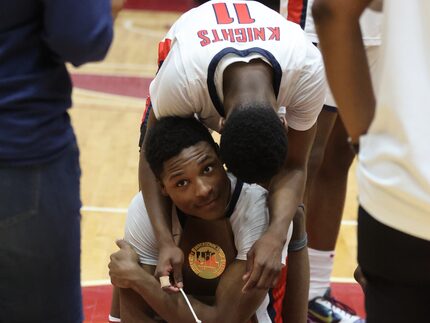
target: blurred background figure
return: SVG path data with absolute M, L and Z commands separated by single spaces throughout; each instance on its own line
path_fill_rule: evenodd
M 76 66 L 89 62 L 104 59 L 113 37 L 112 14 L 116 15 L 122 4 L 115 0 L 115 8 L 111 8 L 111 1 L 101 0 L 82 1 L 70 0 L 43 1 L 21 0 L 12 1 L 0 0 L 0 210 L 0 322 L 81 322 L 83 318 L 80 283 L 80 172 L 78 148 L 67 110 L 71 107 L 72 84 L 65 63 L 69 62 Z
M 430 285 L 430 175 L 429 167 L 430 147 L 427 142 L 430 135 L 428 103 L 430 99 L 429 57 L 430 53 L 430 26 L 427 17 L 430 12 L 430 2 L 416 0 L 408 1 L 407 6 L 403 1 L 393 0 L 384 2 L 384 22 L 381 63 L 381 80 L 376 101 L 372 88 L 369 70 L 358 21 L 370 0 L 351 1 L 335 0 L 315 0 L 313 10 L 329 82 L 347 130 L 355 147 L 360 146 L 357 175 L 359 184 L 358 261 L 366 282 L 365 290 L 367 322 L 424 322 L 428 317 L 427 296 Z

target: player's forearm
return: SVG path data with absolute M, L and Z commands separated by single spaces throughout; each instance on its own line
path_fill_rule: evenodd
M 120 317 L 120 301 L 119 288 L 118 288 L 114 286 L 113 289 L 112 293 L 112 297 L 110 313 L 111 316 L 118 318 Z
M 316 0 L 313 7 L 313 13 L 325 64 L 327 77 L 329 84 L 339 108 L 340 114 L 353 143 L 358 141 L 359 136 L 366 133 L 374 116 L 375 102 L 368 65 L 359 24 L 360 15 L 370 1 L 366 0 L 360 0 L 355 3 L 337 0 L 333 1 L 321 0 Z
M 285 323 L 303 323 L 307 322 L 307 310 L 309 286 L 309 263 L 307 247 L 306 247 L 298 251 L 289 252 L 288 259 L 288 266 L 287 285 L 286 292 L 283 303 L 283 318 Z
M 167 322 L 186 322 L 194 323 L 195 320 L 189 307 L 185 299 L 181 293 L 167 293 L 161 289 L 158 281 L 152 276 L 145 273 L 141 280 L 133 284 L 133 290 L 139 294 L 153 310 Z M 225 310 L 221 310 L 215 306 L 210 306 L 203 303 L 196 299 L 191 295 L 187 295 L 193 309 L 199 319 L 206 323 L 217 323 L 221 321 L 228 323 L 231 322 L 239 322 L 236 320 L 230 320 L 229 318 L 234 311 L 231 311 L 231 301 L 227 311 Z
M 215 304 L 210 306 L 201 302 L 189 295 L 187 295 L 198 318 L 206 323 L 215 323 L 222 322 L 229 323 L 248 322 L 250 317 L 254 314 L 267 292 L 267 290 L 254 290 L 244 295 L 241 291 L 244 283 L 241 279 L 246 266 L 244 261 L 235 261 L 224 272 L 217 289 L 216 294 Z M 142 270 L 138 280 L 131 282 L 131 288 L 144 299 L 147 304 L 165 320 L 168 322 L 195 322 L 194 318 L 182 294 L 180 293 L 166 293 L 160 287 L 160 283 L 150 274 Z
M 171 212 L 172 204 L 169 198 L 162 195 L 158 184 L 155 177 L 146 160 L 143 151 L 140 156 L 139 167 L 139 180 L 140 188 L 142 192 L 146 208 L 154 230 L 158 240 L 159 245 L 174 244 L 171 228 Z
M 130 288 L 125 289 L 123 288 L 119 290 L 120 300 L 120 316 L 116 316 L 124 323 L 154 323 L 159 322 L 154 320 L 154 313 L 152 310 L 140 295 Z
M 279 237 L 283 243 L 285 243 L 289 227 L 297 209 L 297 206 L 302 202 L 305 185 L 306 176 L 306 172 L 304 168 L 289 168 L 287 167 L 283 175 L 277 175 L 270 185 L 269 204 L 270 220 L 270 224 L 267 231 Z
M 195 322 L 195 321 L 183 297 L 180 293 L 168 293 L 162 290 L 159 282 L 156 278 L 142 270 L 141 276 L 139 280 L 132 283 L 132 289 L 141 296 L 152 309 L 165 320 L 168 322 Z M 194 299 L 192 303 L 196 302 Z
M 293 233 L 291 241 L 289 245 L 287 262 L 288 262 L 287 286 L 283 304 L 283 319 L 285 323 L 303 323 L 307 322 L 307 312 L 309 285 L 309 262 L 306 244 L 306 229 L 304 209 L 299 207 L 293 220 Z

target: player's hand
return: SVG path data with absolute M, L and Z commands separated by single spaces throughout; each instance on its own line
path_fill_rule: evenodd
M 116 243 L 120 250 L 114 253 L 110 257 L 110 262 L 108 266 L 112 284 L 117 287 L 122 288 L 132 288 L 133 282 L 138 280 L 144 272 L 140 266 L 138 260 L 138 256 L 131 246 L 127 242 L 123 240 L 118 240 Z
M 158 263 L 156 268 L 155 275 L 158 278 L 162 276 L 170 276 L 173 278 L 172 285 L 168 287 L 162 288 L 166 291 L 171 292 L 178 292 L 179 288 L 183 288 L 182 267 L 184 260 L 184 255 L 181 249 L 175 245 L 171 244 L 173 245 L 160 246 L 159 251 L 159 256 Z
M 114 20 L 115 20 L 117 16 L 122 9 L 126 1 L 127 0 L 111 0 L 111 6 L 112 16 Z
M 265 233 L 258 241 L 257 240 L 249 251 L 247 255 L 246 272 L 242 279 L 246 282 L 242 290 L 244 293 L 253 288 L 264 289 L 268 289 L 274 287 L 277 283 L 282 266 L 281 259 L 282 255 L 283 243 L 278 239 L 269 233 Z

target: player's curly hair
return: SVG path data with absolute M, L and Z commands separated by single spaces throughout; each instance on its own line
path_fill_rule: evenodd
M 284 126 L 276 113 L 270 104 L 252 105 L 248 104 L 237 108 L 233 110 L 226 120 L 221 136 L 220 149 L 220 154 L 228 169 L 231 172 L 238 178 L 248 183 L 261 183 L 266 182 L 272 178 L 281 168 L 286 160 L 288 144 L 287 141 L 287 135 Z
M 211 144 L 218 156 L 219 148 L 206 127 L 196 119 L 192 117 L 188 118 L 174 117 L 163 117 L 158 120 L 153 127 L 151 127 L 146 135 L 148 136 L 144 152 L 151 169 L 157 178 L 159 179 L 163 170 L 164 162 L 181 153 L 182 150 L 203 141 Z

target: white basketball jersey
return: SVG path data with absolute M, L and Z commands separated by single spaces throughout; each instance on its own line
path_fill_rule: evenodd
M 430 19 L 430 1 L 424 0 L 390 0 L 384 2 L 384 14 L 385 24 L 383 32 L 382 72 L 379 92 L 377 96 L 377 107 L 375 117 L 367 134 L 360 139 L 360 148 L 358 174 L 360 197 L 360 202 L 371 215 L 384 224 L 417 237 L 430 240 L 430 107 Z
M 312 42 L 319 43 L 311 10 L 314 0 L 280 0 L 280 9 L 283 16 L 289 20 L 301 25 L 304 29 Z M 360 23 L 364 44 L 367 46 L 375 46 L 381 44 L 382 14 L 368 9 L 367 8 L 360 19 Z
M 195 114 L 211 129 L 218 130 L 218 121 L 223 112 L 222 74 L 226 67 L 235 62 L 248 62 L 252 59 L 259 58 L 271 65 L 274 71 L 274 86 L 278 107 L 285 106 L 287 111 L 286 116 L 289 126 L 297 130 L 307 130 L 314 124 L 323 104 L 325 95 L 325 84 L 322 60 L 319 52 L 306 37 L 303 31 L 295 24 L 287 21 L 279 14 L 258 2 L 250 1 L 219 1 L 213 0 L 206 3 L 183 14 L 172 27 L 160 45 L 160 60 L 162 64 L 150 87 L 150 95 L 154 112 L 157 118 L 165 116 L 191 116 Z

